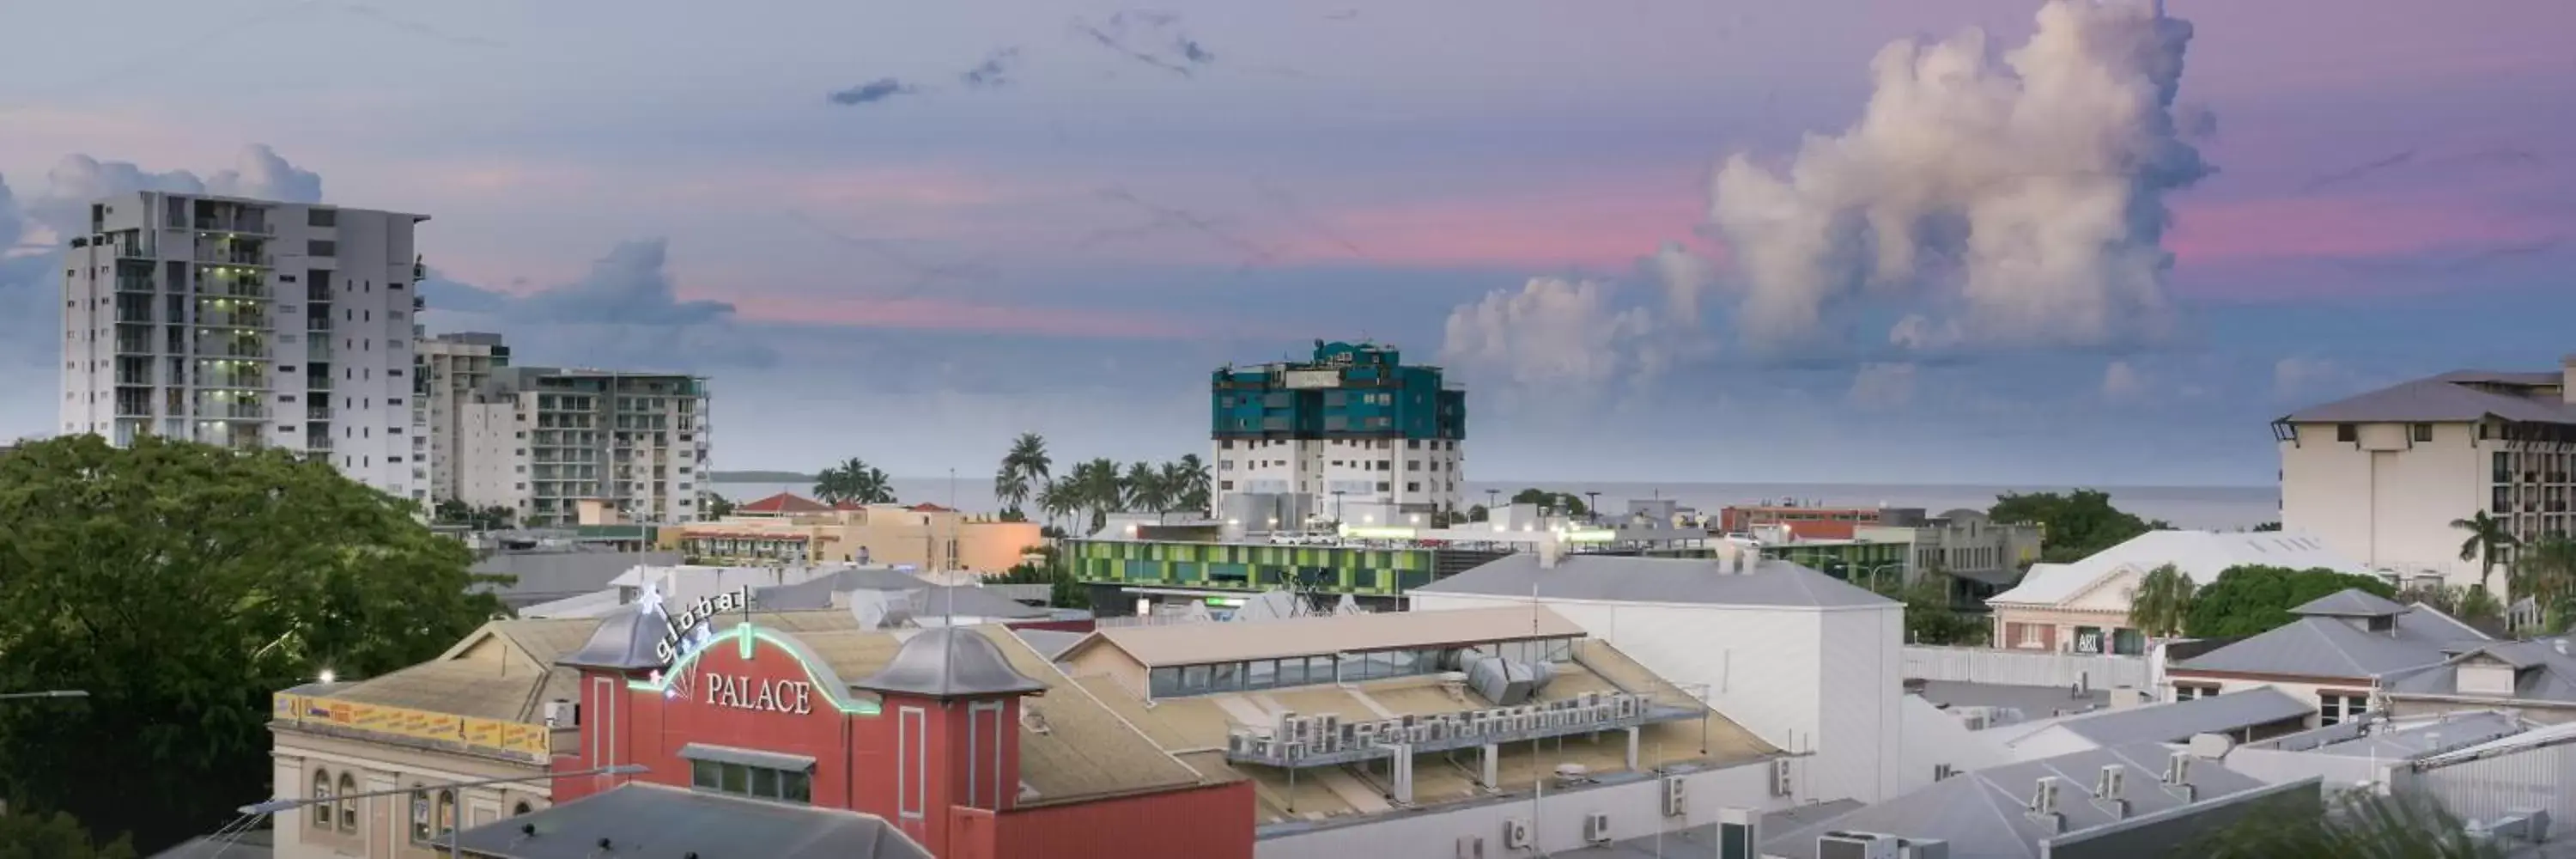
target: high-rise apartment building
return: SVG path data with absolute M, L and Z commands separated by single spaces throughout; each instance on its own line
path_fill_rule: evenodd
M 145 432 L 235 447 L 282 447 L 326 459 L 350 477 L 402 498 L 425 499 L 424 441 L 416 430 L 410 404 L 418 265 L 413 230 L 423 215 L 190 194 L 135 192 L 93 202 L 86 235 L 70 236 L 65 265 L 62 433 L 96 433 L 122 445 Z
M 2281 524 L 2286 531 L 2315 535 L 2336 552 L 2409 581 L 2438 577 L 2451 585 L 2476 584 L 2486 569 L 2482 558 L 2461 559 L 2468 533 L 2452 524 L 2484 512 L 2522 545 L 2576 532 L 2576 357 L 2576 356 L 2569 356 L 2556 371 L 2455 371 L 2296 411 L 2273 423 L 2281 455 Z M 2490 588 L 2508 591 L 2505 570 L 2515 558 L 2515 546 L 2499 547 Z
M 458 333 L 426 338 L 419 344 L 421 415 L 428 432 L 428 486 L 432 502 L 455 499 L 475 508 L 498 506 L 513 510 L 523 527 L 574 525 L 581 500 L 603 500 L 635 522 L 676 522 L 702 519 L 710 450 L 709 389 L 705 379 L 688 375 L 510 366 L 510 348 L 494 333 Z
M 1459 511 L 1464 485 L 1462 444 L 1466 417 L 1463 391 L 1445 386 L 1440 368 L 1402 365 L 1397 349 L 1374 344 L 1317 341 L 1310 361 L 1219 369 L 1212 377 L 1211 400 L 1217 508 L 1226 510 L 1225 497 L 1239 493 L 1307 495 L 1313 510 L 1330 512 L 1345 505 L 1387 505 L 1413 512 Z

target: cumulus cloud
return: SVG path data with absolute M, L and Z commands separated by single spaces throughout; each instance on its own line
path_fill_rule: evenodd
M 2116 403 L 2133 402 L 2143 397 L 2145 392 L 2145 381 L 2137 370 L 2126 360 L 2114 360 L 2106 367 L 2100 385 L 2101 395 L 2105 400 Z
M 681 299 L 668 269 L 668 243 L 660 237 L 619 242 L 577 281 L 520 294 L 475 286 L 434 274 L 419 287 L 425 304 L 441 330 L 497 330 L 522 340 L 516 349 L 533 363 L 571 363 L 587 365 L 631 365 L 641 368 L 679 368 L 723 364 L 763 366 L 776 362 L 775 351 L 734 325 L 736 308 L 729 302 Z
M 1615 307 L 1611 285 L 1595 281 L 1544 277 L 1531 279 L 1518 290 L 1495 290 L 1476 302 L 1456 308 L 1446 321 L 1442 353 L 1443 362 L 1483 370 L 1489 379 L 1517 387 L 1563 390 L 1595 389 L 1625 379 L 1633 380 L 1643 369 L 1632 352 L 1621 348 L 1625 342 L 1651 333 L 1655 323 L 1644 309 Z
M 47 188 L 27 206 L 26 217 L 59 236 L 84 232 L 88 205 L 99 198 L 140 191 L 244 197 L 298 203 L 320 203 L 324 197 L 321 176 L 291 164 L 268 146 L 255 144 L 245 147 L 237 156 L 235 166 L 202 176 L 188 170 L 150 171 L 128 161 L 102 161 L 86 154 L 67 155 L 47 173 Z
M 1736 321 L 1755 346 L 1780 346 L 1814 338 L 1841 307 L 1873 288 L 1932 298 L 1942 313 L 1906 321 L 1889 339 L 1903 346 L 2118 344 L 2161 334 L 2170 315 L 2163 284 L 2172 258 L 2160 245 L 2169 218 L 2164 197 L 2212 172 L 2179 131 L 2172 108 L 2192 27 L 2142 6 L 2051 0 L 2038 11 L 2036 32 L 2027 44 L 1992 58 L 1984 33 L 1972 30 L 1938 43 L 1904 41 L 1889 45 L 1871 62 L 1875 90 L 1860 119 L 1838 136 L 1809 136 L 1785 171 L 1773 172 L 1739 153 L 1714 176 L 1711 224 L 1727 239 L 1748 283 Z
M 1846 402 L 1853 407 L 1870 411 L 1889 411 L 1902 409 L 1914 401 L 1918 371 L 1915 365 L 1908 363 L 1870 363 L 1859 366 L 1845 397 Z

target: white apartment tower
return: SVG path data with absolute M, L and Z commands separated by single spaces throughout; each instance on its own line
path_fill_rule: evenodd
M 471 332 L 424 337 L 418 345 L 422 424 L 426 427 L 430 503 L 455 499 L 477 509 L 496 506 L 512 509 L 520 525 L 538 527 L 576 525 L 581 500 L 603 500 L 633 521 L 663 523 L 701 519 L 711 445 L 710 394 L 705 378 L 679 374 L 511 366 L 511 351 L 498 334 Z
M 411 405 L 416 280 L 420 277 L 413 232 L 422 215 L 190 194 L 135 192 L 95 201 L 87 234 L 69 237 L 65 279 L 62 433 L 97 433 L 121 445 L 146 432 L 235 447 L 281 447 L 325 459 L 355 479 L 402 498 L 426 500 L 425 439 L 416 431 Z
M 2300 410 L 2274 423 L 2281 456 L 2282 527 L 2288 532 L 2313 534 L 2336 552 L 2410 581 L 2438 578 L 2451 585 L 2477 584 L 2483 564 L 2459 558 L 2468 533 L 2450 524 L 2484 512 L 2526 545 L 2548 535 L 2576 532 L 2576 355 L 2554 372 L 2455 371 Z M 2490 587 L 2504 593 L 2512 550 L 2499 553 Z
M 471 332 L 424 337 L 417 342 L 415 411 L 428 436 L 428 500 L 432 505 L 453 499 L 477 508 L 500 506 L 524 512 L 525 490 L 512 487 L 527 480 L 524 473 L 513 475 L 513 444 L 516 427 L 516 396 L 488 394 L 496 372 L 507 373 L 511 351 L 498 334 Z

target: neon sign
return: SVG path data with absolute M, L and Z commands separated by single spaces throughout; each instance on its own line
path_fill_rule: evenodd
M 705 675 L 706 694 L 704 703 L 738 709 L 799 715 L 810 713 L 813 686 L 810 682 L 758 680 L 747 676 L 710 673 Z
M 739 590 L 700 598 L 686 611 L 676 616 L 666 614 L 657 588 L 648 585 L 639 599 L 644 611 L 663 617 L 667 630 L 655 647 L 656 656 L 666 665 L 676 661 L 683 652 L 712 641 L 713 635 L 706 625 L 714 616 L 726 611 L 746 608 L 751 604 L 752 594 L 748 585 Z

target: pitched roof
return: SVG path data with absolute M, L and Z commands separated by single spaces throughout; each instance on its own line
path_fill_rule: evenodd
M 940 698 L 994 695 L 1013 695 L 1044 690 L 1046 686 L 1016 671 L 992 639 L 963 628 L 945 627 L 925 631 L 906 640 L 887 664 L 875 674 L 852 682 L 852 686 L 876 691 L 924 695 Z
M 2498 388 L 2536 389 L 2559 384 L 2564 378 L 2558 373 L 2527 373 L 2463 370 L 2408 382 L 2296 411 L 2281 420 L 2299 423 L 2380 422 L 2458 422 L 2479 420 L 2492 416 L 2516 421 L 2544 423 L 2576 423 L 2576 407 L 2555 393 L 2516 394 Z
M 1546 607 L 1525 603 L 1519 606 L 1452 610 L 1312 616 L 1261 621 L 1102 628 L 1056 656 L 1061 660 L 1099 646 L 1113 646 L 1145 666 L 1156 666 L 1231 662 L 1266 658 L 1545 638 L 1584 636 L 1583 628 Z
M 645 783 L 630 783 L 596 795 L 463 831 L 454 840 L 463 851 L 504 859 L 582 859 L 647 847 L 660 856 L 755 856 L 786 859 L 928 859 L 932 854 L 881 818 L 857 812 L 818 806 L 759 801 Z
M 2206 586 L 2228 567 L 2253 564 L 2301 569 L 2320 567 L 2348 573 L 2368 573 L 2367 568 L 2326 548 L 2319 539 L 2296 532 L 2221 532 L 2194 530 L 2161 530 L 2147 532 L 2070 564 L 2034 564 L 2019 586 L 1990 598 L 1987 603 L 2050 606 L 2061 604 L 2124 569 L 2143 573 L 2170 562 L 2197 585 Z
M 2576 703 L 2576 656 L 2559 652 L 2557 639 L 2510 642 L 2482 642 L 2474 646 L 2454 649 L 2454 655 L 2434 666 L 2390 680 L 2387 687 L 2391 695 L 2431 695 L 2487 697 L 2458 690 L 2458 672 L 2464 664 L 2482 659 L 2495 659 L 2517 670 L 2513 700 Z
M 2328 726 L 2265 740 L 2251 747 L 2339 757 L 2394 761 L 2414 760 L 2449 750 L 2463 748 L 2522 733 L 2530 726 L 2523 720 L 2507 712 L 2484 710 L 2444 712 L 2432 718 L 2395 722 L 2373 721 L 2363 733 L 2356 734 L 2351 723 Z
M 781 492 L 771 496 L 737 505 L 734 509 L 737 513 L 764 513 L 769 514 L 819 512 L 825 512 L 835 508 L 817 501 L 788 492 Z
M 492 621 L 468 636 L 440 657 L 372 678 L 337 685 L 315 695 L 348 701 L 475 718 L 530 723 L 539 721 L 542 703 L 558 697 L 571 697 L 578 684 L 578 673 L 554 666 L 555 661 L 585 638 L 593 622 L 587 619 L 555 620 L 513 620 Z
M 2159 744 L 2143 743 L 2085 751 L 1969 772 L 1940 781 L 1883 802 L 1767 838 L 1761 853 L 1791 859 L 1812 859 L 1818 855 L 1817 836 L 1830 831 L 1868 832 L 1946 841 L 1954 857 L 2040 857 L 2042 842 L 2062 835 L 2025 814 L 2041 776 L 2059 778 L 2058 806 L 2067 834 L 2119 822 L 2090 792 L 2103 768 L 2113 765 L 2125 769 L 2123 797 L 2130 803 L 2130 818 L 2173 810 L 2263 788 L 2264 782 L 2227 769 L 2214 760 L 2194 760 L 2185 779 L 2196 788 L 2197 800 L 2187 801 L 2159 784 L 2174 753 Z
M 2358 588 L 2348 588 L 2290 609 L 2291 614 L 2303 616 L 2375 618 L 2405 614 L 2411 611 L 2408 607 Z
M 2224 732 L 2300 718 L 2314 712 L 2314 706 L 2267 685 L 2225 694 L 2155 705 L 2092 712 L 2064 719 L 2053 726 L 2104 747 L 2135 743 L 2168 743 L 2181 741 L 2201 733 Z
M 2339 617 L 2305 617 L 2236 643 L 2172 665 L 2173 670 L 2243 672 L 2260 674 L 2359 679 L 2374 678 L 2444 662 L 2444 647 L 2477 633 L 2421 607 L 2398 621 L 2394 635 L 2366 631 Z M 2427 617 L 2425 622 L 2413 622 L 2418 615 Z
M 1749 572 L 1729 572 L 1719 560 L 1576 554 L 1562 557 L 1553 568 L 1542 567 L 1536 552 L 1514 553 L 1416 589 L 1415 593 L 1477 595 L 1528 599 L 1534 592 L 1542 599 L 1734 606 L 1840 608 L 1897 605 L 1894 601 L 1793 562 L 1763 558 Z

